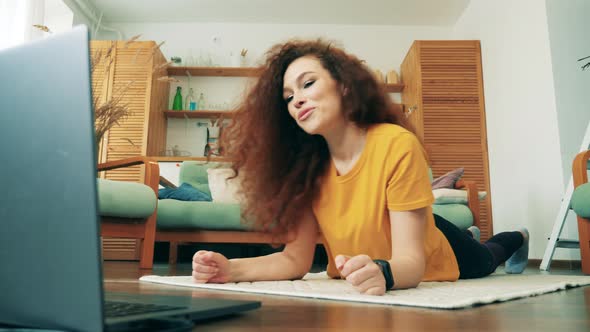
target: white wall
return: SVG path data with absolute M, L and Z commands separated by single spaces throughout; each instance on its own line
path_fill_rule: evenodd
M 546 0 L 548 21 L 556 99 L 564 179 L 570 179 L 572 162 L 578 152 L 587 126 L 590 120 L 590 101 L 587 92 L 590 87 L 590 68 L 582 71 L 581 66 L 590 61 L 590 59 L 580 62 L 576 60 L 590 55 L 590 43 L 588 43 L 588 34 L 590 30 L 590 21 L 587 17 L 590 13 L 590 0 Z
M 455 27 L 454 36 L 458 39 L 481 39 L 490 169 L 492 202 L 495 233 L 521 226 L 527 226 L 531 235 L 530 258 L 542 258 L 563 193 L 563 180 L 557 120 L 545 2 L 536 0 L 522 0 L 518 1 L 504 0 L 491 1 L 483 0 L 472 0 Z M 570 252 L 557 252 L 556 258 L 570 259 Z
M 261 24 L 200 23 L 151 23 L 147 24 L 109 24 L 115 27 L 121 28 L 127 38 L 137 34 L 142 34 L 142 39 L 147 40 L 165 41 L 162 50 L 166 56 L 185 56 L 189 49 L 193 49 L 193 55 L 197 55 L 200 50 L 213 53 L 217 61 L 222 65 L 227 65 L 229 52 L 248 48 L 251 60 L 255 61 L 272 45 L 294 37 L 308 38 L 321 37 L 339 42 L 349 51 L 366 60 L 369 65 L 380 70 L 398 69 L 408 48 L 414 39 L 443 39 L 449 37 L 451 29 L 442 27 L 420 27 L 339 25 Z M 212 37 L 218 37 L 217 42 L 212 41 Z
M 44 20 L 43 24 L 50 28 L 53 33 L 58 33 L 69 30 L 73 27 L 73 12 L 64 4 L 62 0 L 45 0 Z
M 248 49 L 247 57 L 251 65 L 261 60 L 265 51 L 275 44 L 294 37 L 305 38 L 314 38 L 321 37 L 337 43 L 367 62 L 373 68 L 386 72 L 393 69 L 397 70 L 412 42 L 417 39 L 445 39 L 450 37 L 451 28 L 437 27 L 424 27 L 337 25 L 256 24 L 202 23 L 155 23 L 143 24 L 108 24 L 122 31 L 127 38 L 141 33 L 143 40 L 165 41 L 161 48 L 166 57 L 179 56 L 186 59 L 187 55 L 197 59 L 201 57 L 206 59 L 210 54 L 214 63 L 229 66 L 231 62 L 229 54 L 237 52 L 244 48 Z M 245 78 L 201 78 L 195 77 L 190 82 L 198 98 L 199 93 L 204 92 L 208 104 L 217 105 L 234 105 L 244 92 Z M 195 155 L 195 148 L 204 146 L 205 134 L 196 127 L 200 120 L 169 119 L 167 137 L 167 149 L 170 150 L 176 145 L 179 150 Z M 187 78 L 180 78 L 181 83 L 171 83 L 170 106 L 178 84 L 182 87 L 184 98 L 188 89 Z M 391 95 L 396 101 L 400 100 L 399 95 Z

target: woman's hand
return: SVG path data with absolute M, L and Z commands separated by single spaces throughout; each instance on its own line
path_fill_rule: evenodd
M 196 252 L 193 257 L 192 266 L 192 276 L 195 283 L 225 283 L 230 281 L 230 261 L 224 256 L 216 252 L 200 250 Z
M 367 255 L 359 255 L 352 257 L 341 255 L 337 255 L 335 258 L 335 264 L 339 271 L 342 277 L 346 279 L 349 283 L 353 285 L 356 290 L 363 294 L 370 295 L 383 295 L 387 291 L 385 290 L 386 282 L 380 267 Z

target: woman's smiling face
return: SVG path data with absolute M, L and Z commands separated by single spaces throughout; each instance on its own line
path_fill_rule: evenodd
M 342 89 L 340 85 L 322 65 L 320 61 L 315 57 L 311 56 L 304 56 L 293 61 L 288 67 L 284 74 L 283 97 L 286 103 L 290 115 L 304 131 L 310 134 L 316 134 L 323 135 L 340 125 L 345 121 L 342 110 Z

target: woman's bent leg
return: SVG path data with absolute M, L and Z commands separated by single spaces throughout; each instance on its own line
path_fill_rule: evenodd
M 483 277 L 493 273 L 499 265 L 505 262 L 515 252 L 523 245 L 524 238 L 521 232 L 504 232 L 496 235 L 483 244 L 478 242 L 447 220 L 435 214 L 434 216 L 436 227 L 443 233 L 449 242 L 455 254 L 459 267 L 460 275 L 459 279 L 467 279 Z

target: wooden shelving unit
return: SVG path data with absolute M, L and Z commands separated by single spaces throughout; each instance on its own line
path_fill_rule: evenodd
M 188 76 L 189 73 L 192 76 L 228 77 L 257 77 L 261 69 L 256 67 L 190 67 L 170 66 L 167 71 L 169 76 Z M 404 88 L 404 84 L 398 84 L 384 84 L 385 90 L 390 93 L 401 93 Z
M 234 112 L 230 111 L 218 110 L 200 110 L 190 111 L 182 110 L 184 111 L 172 110 L 168 110 L 164 111 L 166 118 L 218 118 L 220 117 L 229 118 L 233 117 Z
M 256 67 L 196 67 L 174 66 L 167 67 L 167 76 L 178 76 L 223 77 L 257 77 L 260 73 L 261 69 Z M 228 119 L 232 119 L 235 113 L 228 110 L 198 110 L 192 111 L 184 110 L 180 111 L 174 110 L 163 110 L 164 114 L 167 119 L 216 119 L 221 118 Z M 186 160 L 206 160 L 206 158 L 198 157 L 192 157 L 200 159 L 193 159 L 190 157 L 157 157 L 159 161 L 180 162 Z M 389 93 L 401 93 L 404 89 L 404 84 L 384 84 L 385 91 Z M 229 161 L 221 157 L 211 157 L 209 161 Z

